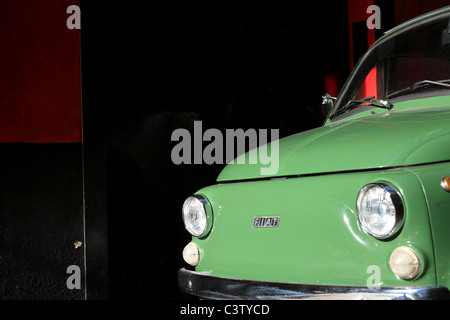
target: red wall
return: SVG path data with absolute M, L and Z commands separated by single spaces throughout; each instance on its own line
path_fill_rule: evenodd
M 0 142 L 26 142 L 41 143 L 78 142 L 82 141 L 81 110 L 81 83 L 79 30 L 69 30 L 66 26 L 66 21 L 70 15 L 66 13 L 68 5 L 78 4 L 78 0 L 47 0 L 43 1 L 27 0 L 0 0 Z
M 349 53 L 349 64 L 351 71 L 354 67 L 353 60 L 354 62 L 353 55 L 353 38 L 352 27 L 353 23 L 362 21 L 366 21 L 373 14 L 367 13 L 367 8 L 372 5 L 374 5 L 374 0 L 348 0 L 348 28 L 349 46 L 350 44 Z M 367 29 L 368 33 L 368 48 L 375 42 L 375 30 Z
M 374 0 L 347 0 L 347 20 L 348 40 L 349 46 L 348 50 L 349 58 L 349 72 L 354 69 L 353 58 L 353 36 L 352 27 L 353 23 L 363 21 L 367 21 L 371 14 L 366 13 L 369 6 L 374 4 Z M 329 93 L 333 96 L 338 96 L 340 88 L 338 88 L 338 75 L 334 72 L 328 70 L 324 76 L 323 83 L 324 83 L 325 91 Z M 375 42 L 375 30 L 368 30 L 367 40 L 369 46 Z

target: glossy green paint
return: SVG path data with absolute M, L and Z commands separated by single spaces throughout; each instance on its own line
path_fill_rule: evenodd
M 334 123 L 328 122 L 325 126 L 285 138 L 279 141 L 279 171 L 273 176 L 283 176 L 311 174 L 380 168 L 387 168 L 450 160 L 450 96 L 432 98 L 412 100 L 396 104 L 392 111 L 386 111 L 382 109 L 376 109 L 374 114 L 368 112 Z M 262 178 L 269 176 L 261 174 L 261 169 L 268 166 L 263 164 L 251 164 L 248 160 L 243 164 L 229 164 L 220 174 L 217 181 L 229 181 Z M 257 152 L 257 149 L 249 152 Z
M 450 220 L 447 208 L 450 203 L 450 194 L 439 188 L 440 178 L 450 174 L 450 117 L 449 96 L 408 101 L 397 104 L 397 110 L 359 116 L 286 138 L 279 142 L 280 165 L 277 179 L 257 180 L 261 177 L 259 165 L 241 164 L 228 165 L 217 180 L 224 182 L 198 191 L 211 201 L 214 214 L 213 228 L 209 236 L 203 239 L 192 239 L 200 247 L 200 262 L 196 270 L 214 275 L 242 279 L 291 283 L 352 286 L 373 285 L 374 277 L 369 267 L 374 266 L 380 270 L 380 278 L 383 287 L 408 286 L 450 285 L 450 259 L 446 245 L 450 239 L 447 232 Z M 380 241 L 363 232 L 356 216 L 356 196 L 364 185 L 375 182 L 388 183 L 401 193 L 405 207 L 405 223 L 400 233 L 392 239 Z M 399 280 L 389 268 L 388 259 L 393 250 L 400 246 L 412 246 L 422 257 L 425 269 L 415 281 Z M 255 216 L 280 216 L 279 228 L 259 229 L 251 227 Z
M 434 245 L 438 284 L 450 288 L 450 252 L 449 250 L 450 236 L 449 228 L 450 224 L 450 193 L 441 188 L 440 182 L 443 177 L 450 177 L 450 163 L 438 164 L 409 168 L 410 171 L 417 175 L 423 187 L 424 192 L 426 196 L 427 204 L 430 214 L 430 218 Z
M 209 235 L 201 239 L 193 238 L 200 251 L 200 261 L 195 271 L 237 279 L 318 285 L 399 287 L 444 285 L 450 288 L 450 252 L 447 247 L 450 242 L 450 193 L 441 189 L 440 180 L 450 174 L 450 96 L 438 96 L 419 99 L 411 94 L 410 100 L 394 102 L 394 110 L 372 109 L 335 121 L 327 120 L 322 127 L 288 137 L 272 144 L 269 149 L 278 160 L 278 172 L 270 176 L 262 174 L 262 168 L 267 168 L 268 164 L 249 164 L 252 153 L 258 154 L 258 148 L 242 156 L 244 165 L 238 161 L 225 167 L 217 179 L 218 184 L 197 191 L 209 199 L 213 209 L 213 225 Z M 356 215 L 356 198 L 362 186 L 377 182 L 386 183 L 395 188 L 401 195 L 405 209 L 405 222 L 402 229 L 393 237 L 385 240 L 378 240 L 362 231 Z M 424 265 L 421 274 L 411 281 L 401 280 L 391 272 L 388 262 L 391 251 L 401 246 L 411 246 L 420 256 Z M 253 228 L 254 217 L 280 217 L 279 228 Z M 374 265 L 379 271 L 380 284 L 375 283 Z
M 207 238 L 193 240 L 200 247 L 200 262 L 196 270 L 214 275 L 242 279 L 309 284 L 366 286 L 372 273 L 367 273 L 370 266 L 379 267 L 382 286 L 400 286 L 411 285 L 411 282 L 397 279 L 389 269 L 388 260 L 391 253 L 398 246 L 412 246 L 422 254 L 425 264 L 423 275 L 412 284 L 417 285 L 432 285 L 436 283 L 433 249 L 426 203 L 422 189 L 416 175 L 404 169 L 363 172 L 314 176 L 277 180 L 245 182 L 215 185 L 199 191 L 212 202 L 214 217 L 213 229 Z M 356 195 L 365 184 L 376 182 L 386 182 L 395 187 L 403 196 L 405 203 L 406 219 L 402 232 L 394 239 L 387 241 L 379 241 L 363 232 L 358 222 L 355 211 Z M 280 216 L 279 228 L 258 229 L 251 227 L 255 216 Z

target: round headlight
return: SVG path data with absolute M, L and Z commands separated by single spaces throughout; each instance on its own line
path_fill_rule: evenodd
M 204 196 L 198 195 L 190 197 L 184 202 L 182 209 L 182 215 L 186 230 L 192 235 L 196 237 L 202 237 L 208 234 L 211 228 L 212 224 L 212 211 L 211 206 L 208 200 Z
M 385 239 L 395 234 L 402 227 L 404 213 L 402 201 L 400 195 L 391 187 L 385 184 L 370 184 L 363 187 L 358 194 L 356 206 L 358 218 L 363 229 L 367 233 L 378 239 Z

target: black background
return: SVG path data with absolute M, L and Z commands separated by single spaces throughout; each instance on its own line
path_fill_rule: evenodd
M 182 6 L 172 3 L 165 6 L 145 2 L 123 2 L 81 1 L 82 19 L 81 40 L 84 148 L 84 167 L 87 241 L 87 297 L 93 299 L 159 299 L 170 300 L 191 299 L 177 289 L 177 270 L 186 266 L 181 256 L 182 249 L 191 240 L 181 221 L 181 206 L 184 199 L 203 187 L 213 184 L 224 165 L 173 165 L 169 154 L 176 143 L 171 141 L 171 133 L 178 128 L 192 129 L 194 120 L 202 120 L 204 129 L 213 128 L 223 130 L 230 128 L 279 129 L 282 137 L 322 125 L 324 117 L 321 112 L 321 96 L 324 92 L 323 77 L 330 70 L 338 74 L 338 90 L 348 74 L 348 51 L 346 1 L 333 0 L 282 5 L 276 3 L 247 5 L 229 2 L 198 5 L 189 3 Z

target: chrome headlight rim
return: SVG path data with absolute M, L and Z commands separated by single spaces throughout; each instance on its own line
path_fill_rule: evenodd
M 359 223 L 364 232 L 375 238 L 379 240 L 387 240 L 397 235 L 403 226 L 405 218 L 405 212 L 403 199 L 401 193 L 397 191 L 397 189 L 390 184 L 385 182 L 373 182 L 375 183 L 370 183 L 362 187 L 359 192 L 357 197 L 356 208 Z M 367 191 L 374 187 L 379 187 L 389 194 L 390 198 L 395 210 L 395 220 L 393 225 L 388 232 L 382 234 L 378 234 L 372 231 L 368 225 L 367 226 L 362 216 L 362 213 L 360 209 L 363 196 Z
M 182 216 L 185 227 L 188 232 L 193 236 L 200 239 L 206 237 L 210 232 L 212 228 L 213 220 L 213 212 L 212 207 L 207 197 L 202 194 L 195 194 L 195 195 L 188 197 L 185 201 L 182 208 Z M 203 209 L 203 214 L 204 212 L 206 222 L 204 226 L 201 230 L 201 232 L 195 233 L 189 226 L 187 219 L 186 210 L 185 211 L 187 202 L 192 199 L 195 199 L 201 202 Z

